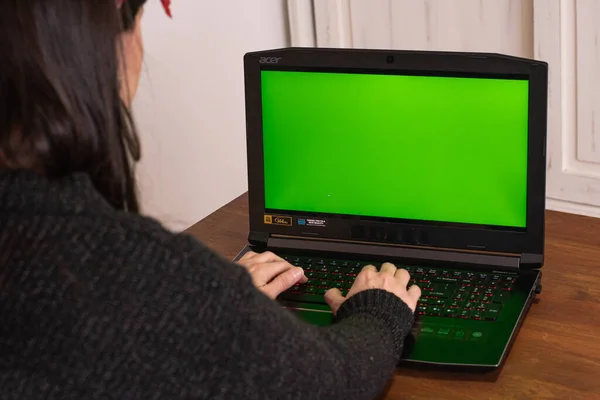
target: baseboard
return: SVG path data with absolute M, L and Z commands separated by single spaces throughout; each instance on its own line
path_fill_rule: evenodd
M 585 204 L 569 202 L 560 200 L 547 198 L 546 201 L 546 209 L 556 211 L 587 216 L 598 218 L 600 218 L 600 207 L 591 206 Z

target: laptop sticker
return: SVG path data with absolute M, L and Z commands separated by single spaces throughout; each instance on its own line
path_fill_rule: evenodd
M 293 224 L 293 219 L 292 217 L 282 216 L 264 215 L 264 223 L 268 225 L 288 226 L 292 226 Z
M 319 227 L 326 227 L 328 222 L 324 219 L 304 218 L 298 218 L 297 221 L 298 225 L 304 226 Z

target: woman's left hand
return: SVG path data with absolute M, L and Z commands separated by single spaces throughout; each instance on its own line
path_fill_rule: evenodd
M 306 283 L 307 279 L 302 268 L 294 266 L 271 252 L 258 253 L 252 252 L 248 252 L 237 263 L 245 267 L 252 277 L 254 285 L 265 294 L 272 299 L 278 298 L 277 296 L 297 283 Z

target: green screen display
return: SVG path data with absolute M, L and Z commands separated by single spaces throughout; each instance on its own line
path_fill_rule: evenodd
M 528 127 L 528 81 L 512 79 L 282 71 L 263 70 L 261 74 L 263 124 L 265 209 L 354 215 L 525 228 L 526 224 Z

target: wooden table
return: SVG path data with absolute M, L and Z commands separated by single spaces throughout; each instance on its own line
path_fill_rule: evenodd
M 548 398 L 557 399 L 600 399 L 600 220 L 596 219 L 548 211 L 546 227 L 546 260 L 544 268 L 543 289 L 538 302 L 534 304 L 518 336 L 515 344 L 503 369 L 496 373 L 484 375 L 425 371 L 402 368 L 398 369 L 383 398 L 388 399 L 510 399 Z M 248 231 L 248 213 L 247 196 L 243 195 L 190 228 L 186 231 L 193 235 L 216 251 L 232 259 L 246 242 Z

